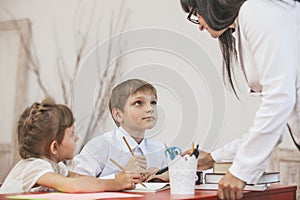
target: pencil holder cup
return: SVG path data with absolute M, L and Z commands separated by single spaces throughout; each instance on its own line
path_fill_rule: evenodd
M 197 160 L 195 156 L 185 155 L 184 157 L 178 156 L 173 160 L 169 163 L 169 172 L 170 184 L 171 194 L 194 194 L 195 190 L 195 181 L 199 178 L 196 176 Z

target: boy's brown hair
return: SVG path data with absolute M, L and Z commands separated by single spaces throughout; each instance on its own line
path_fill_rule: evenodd
M 135 93 L 139 91 L 151 91 L 156 98 L 157 98 L 157 92 L 154 86 L 151 84 L 145 81 L 138 79 L 129 79 L 119 84 L 113 88 L 110 98 L 109 103 L 109 108 L 111 115 L 112 113 L 112 109 L 115 108 L 120 109 L 123 113 L 124 109 L 124 106 L 128 98 Z M 118 127 L 120 126 L 118 122 L 113 118 L 115 122 Z

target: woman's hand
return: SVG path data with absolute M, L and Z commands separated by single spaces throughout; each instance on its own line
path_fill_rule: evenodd
M 243 181 L 234 176 L 229 172 L 227 172 L 224 177 L 220 180 L 219 184 L 218 195 L 219 199 L 234 200 L 238 199 L 242 199 L 243 195 L 243 188 L 244 188 L 246 183 Z
M 205 152 L 201 150 L 199 150 L 199 154 L 197 168 L 199 170 L 204 170 L 211 169 L 213 167 L 214 161 L 210 153 Z
M 198 150 L 199 152 L 197 168 L 199 170 L 206 170 L 212 168 L 215 161 L 213 159 L 211 155 L 211 154 L 201 150 Z M 187 150 L 183 152 L 182 155 L 183 156 L 187 154 L 191 155 L 191 150 Z

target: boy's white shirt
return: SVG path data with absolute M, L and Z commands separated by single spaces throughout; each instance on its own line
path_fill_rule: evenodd
M 125 137 L 131 148 L 135 151 L 136 147 L 140 147 L 147 161 L 147 166 L 150 167 L 162 168 L 167 166 L 167 160 L 164 154 L 165 149 L 163 143 L 154 140 L 150 138 L 144 138 L 139 145 L 121 126 L 115 130 L 105 133 L 92 139 L 87 143 L 79 154 L 75 156 L 72 163 L 72 167 L 74 172 L 86 175 L 102 178 L 114 178 L 116 173 L 122 171 L 110 161 L 110 157 L 124 167 L 132 156 L 122 137 L 125 136 Z M 135 152 L 136 156 L 138 154 Z

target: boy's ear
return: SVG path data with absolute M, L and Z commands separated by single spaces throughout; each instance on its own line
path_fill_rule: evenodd
M 52 141 L 52 143 L 50 145 L 50 153 L 55 156 L 58 156 L 58 144 L 56 140 Z
M 114 108 L 112 110 L 112 115 L 115 121 L 118 121 L 116 122 L 121 123 L 123 121 L 122 112 L 123 111 L 118 110 L 120 109 Z

